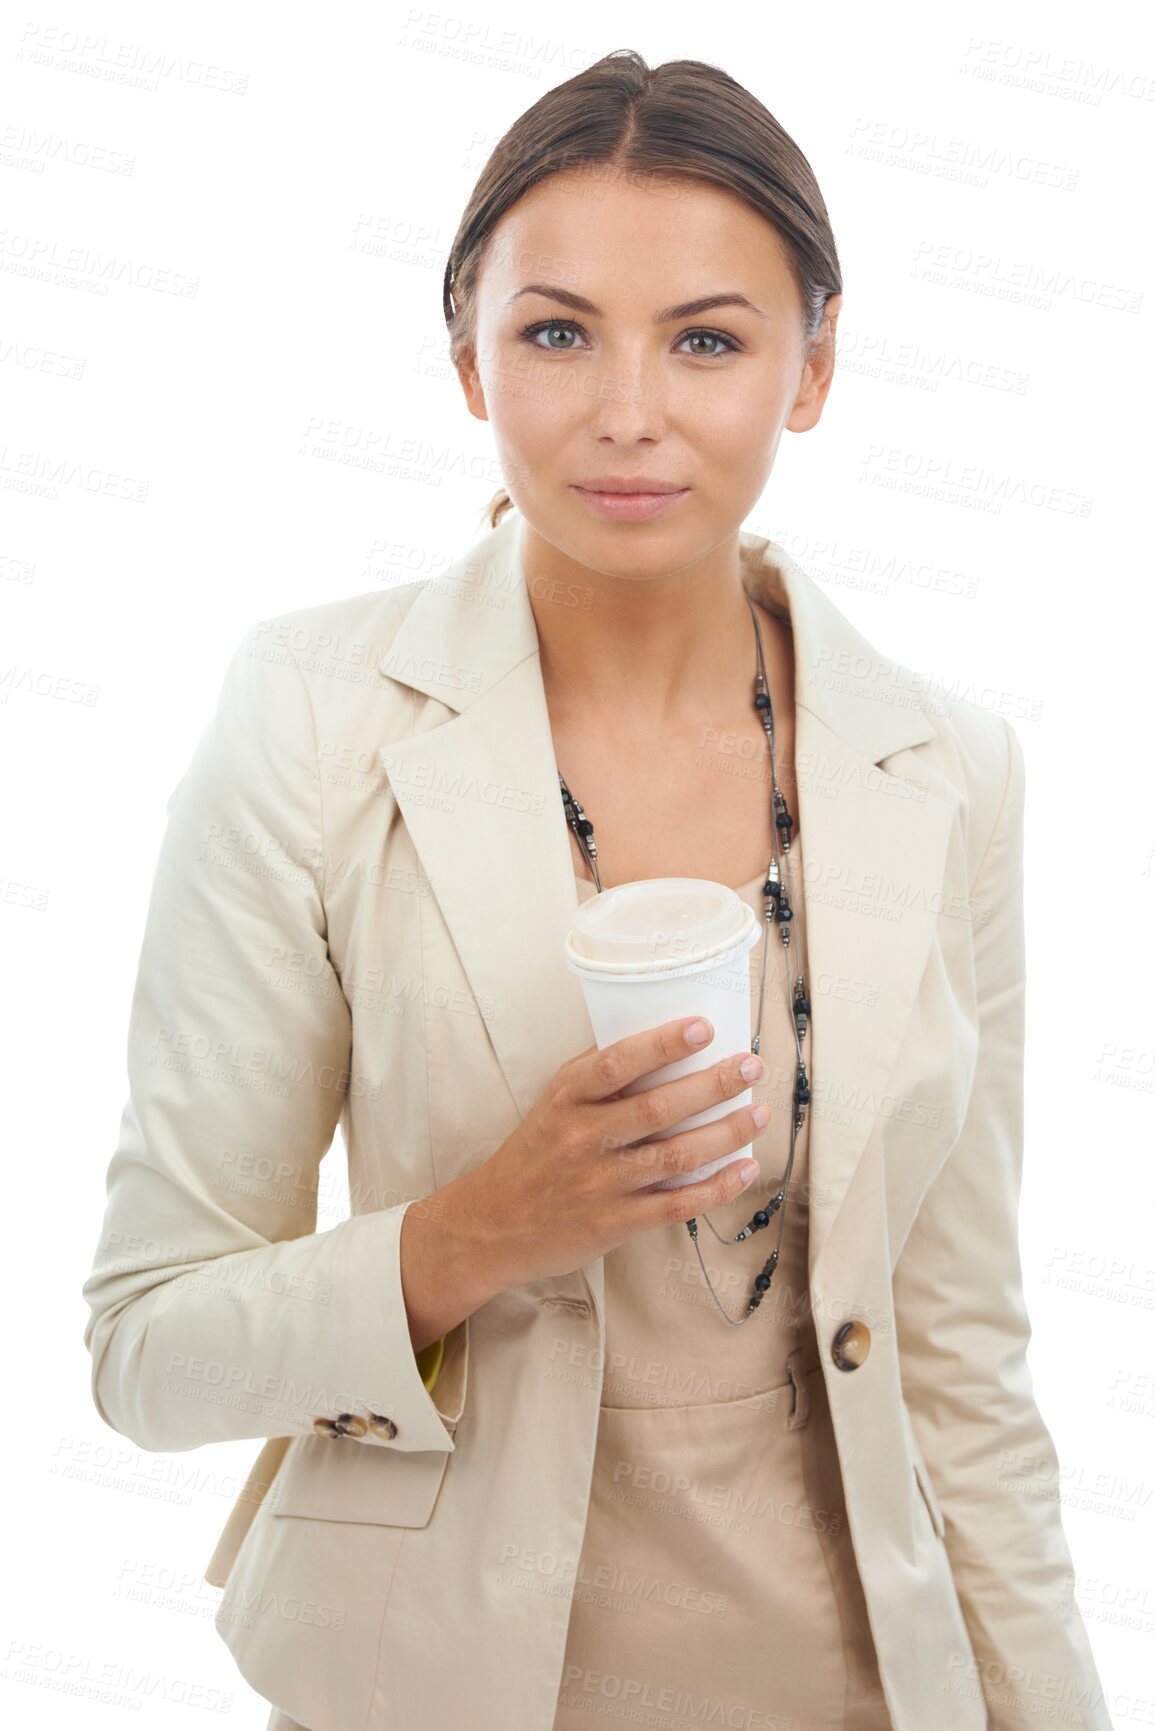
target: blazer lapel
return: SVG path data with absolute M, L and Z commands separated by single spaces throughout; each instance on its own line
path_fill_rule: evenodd
M 447 720 L 426 706 L 423 730 L 382 747 L 379 758 L 471 984 L 518 1111 L 525 1116 L 559 1065 L 594 1043 L 580 983 L 564 966 L 561 946 L 578 899 L 521 549 L 524 519 L 513 509 L 437 582 L 423 586 L 379 668 L 450 710 Z M 955 804 L 878 767 L 887 757 L 935 736 L 921 708 L 895 702 L 889 666 L 805 573 L 775 543 L 742 531 L 743 582 L 749 594 L 791 622 L 795 655 L 795 750 L 805 870 L 803 927 L 812 1007 L 812 1097 L 810 1107 L 810 1266 L 813 1271 L 879 1110 L 932 944 Z M 605 1308 L 602 1258 L 583 1272 L 600 1313 Z M 868 1006 L 833 987 L 840 978 L 865 983 Z

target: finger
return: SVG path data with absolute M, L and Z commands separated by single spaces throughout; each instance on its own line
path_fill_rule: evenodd
M 607 1136 L 614 1134 L 626 1145 L 655 1137 L 686 1118 L 711 1107 L 723 1104 L 749 1089 L 763 1074 L 764 1066 L 760 1057 L 745 1050 L 704 1069 L 639 1091 L 618 1102 L 603 1105 Z M 743 1066 L 750 1073 L 743 1075 Z
M 710 1123 L 662 1140 L 629 1146 L 620 1151 L 618 1169 L 624 1190 L 643 1190 L 669 1177 L 691 1171 L 753 1143 L 768 1121 L 767 1109 L 758 1103 L 741 1107 Z M 713 1175 L 696 1183 L 712 1183 L 718 1174 Z
M 580 1055 L 568 1068 L 566 1083 L 569 1099 L 575 1103 L 605 1102 L 635 1080 L 704 1049 L 714 1037 L 712 1025 L 702 1018 L 688 1017 L 678 1019 L 624 1038 L 601 1048 L 595 1046 Z
M 704 1180 L 666 1190 L 655 1191 L 652 1198 L 657 1210 L 657 1224 L 682 1223 L 732 1200 L 754 1185 L 761 1175 L 758 1163 L 735 1160 Z

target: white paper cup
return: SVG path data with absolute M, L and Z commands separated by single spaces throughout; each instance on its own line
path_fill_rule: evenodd
M 714 1038 L 705 1046 L 628 1084 L 621 1093 L 630 1095 L 708 1067 L 724 1056 L 751 1048 L 751 1021 L 748 953 L 759 938 L 761 923 L 748 904 L 728 886 L 695 877 L 639 880 L 601 892 L 579 906 L 565 944 L 565 965 L 579 977 L 599 1049 L 677 1018 L 700 1016 L 713 1024 Z M 715 1120 L 751 1103 L 751 1088 L 639 1140 L 658 1141 Z M 674 1188 L 698 1181 L 749 1154 L 752 1143 L 696 1169 L 659 1180 L 651 1188 Z

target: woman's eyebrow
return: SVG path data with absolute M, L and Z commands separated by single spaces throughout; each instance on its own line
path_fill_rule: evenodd
M 697 315 L 722 306 L 744 307 L 763 319 L 768 316 L 744 295 L 732 291 L 702 297 L 666 308 L 655 314 L 654 323 L 659 324 Z M 576 311 L 592 316 L 602 316 L 601 309 L 585 297 L 559 286 L 542 283 L 532 283 L 521 288 L 505 302 L 507 307 L 523 295 L 536 293 L 556 300 Z

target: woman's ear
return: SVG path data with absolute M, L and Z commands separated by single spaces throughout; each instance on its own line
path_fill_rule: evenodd
M 833 379 L 835 361 L 837 320 L 842 306 L 843 294 L 837 293 L 829 298 L 825 304 L 822 322 L 810 348 L 809 355 L 804 366 L 794 404 L 785 425 L 790 431 L 805 431 L 814 426 L 819 419 Z
M 469 412 L 478 420 L 488 421 L 488 413 L 474 350 L 470 347 L 464 349 L 453 362 L 464 393 Z

